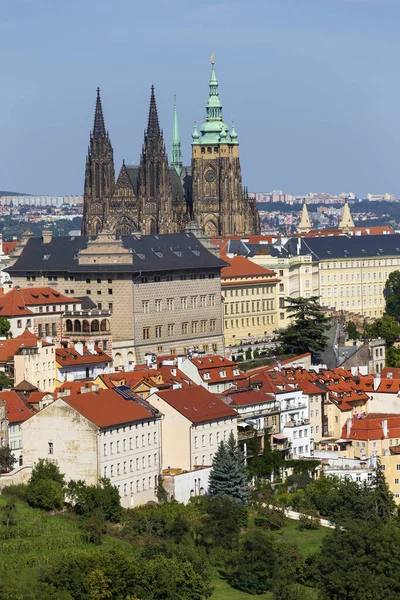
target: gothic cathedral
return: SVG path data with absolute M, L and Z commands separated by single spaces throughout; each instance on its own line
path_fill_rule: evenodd
M 172 141 L 169 166 L 162 132 L 160 128 L 154 91 L 152 86 L 148 122 L 143 144 L 139 167 L 123 164 L 115 183 L 113 149 L 105 126 L 99 88 L 97 94 L 93 131 L 91 135 L 86 163 L 82 235 L 94 236 L 104 229 L 118 235 L 175 233 L 182 231 L 194 220 L 210 237 L 225 235 L 249 235 L 259 233 L 260 225 L 255 201 L 243 190 L 236 132 L 233 125 L 230 133 L 222 117 L 222 106 L 218 92 L 218 85 L 213 60 L 209 96 L 206 108 L 206 120 L 198 133 L 196 127 L 193 134 L 191 168 L 183 165 L 176 107 L 175 102 Z

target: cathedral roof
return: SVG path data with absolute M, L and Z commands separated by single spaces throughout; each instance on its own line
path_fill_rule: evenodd
M 174 234 L 131 236 L 122 236 L 121 240 L 123 247 L 132 251 L 132 262 L 121 264 L 113 262 L 109 264 L 78 264 L 78 252 L 87 248 L 90 238 L 83 236 L 55 236 L 46 246 L 46 253 L 44 253 L 42 237 L 33 237 L 29 238 L 26 245 L 14 264 L 8 269 L 10 273 L 55 272 L 117 272 L 144 273 L 148 272 L 173 270 L 219 268 L 223 267 L 226 263 L 206 249 L 191 232 Z
M 175 168 L 170 166 L 168 169 L 171 183 L 172 195 L 173 200 L 179 202 L 184 202 L 185 198 L 183 186 L 180 178 Z M 139 183 L 139 166 L 125 166 L 136 195 L 139 193 L 138 187 Z

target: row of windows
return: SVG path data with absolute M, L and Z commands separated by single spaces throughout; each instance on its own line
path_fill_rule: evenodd
M 115 453 L 126 452 L 128 449 L 131 450 L 157 443 L 157 432 L 155 431 L 152 433 L 143 434 L 140 436 L 136 434 L 135 438 L 131 437 L 127 439 L 119 440 L 115 442 L 103 443 L 103 455 L 107 456 L 109 451 L 110 455 L 112 455 Z
M 196 456 L 195 455 L 194 461 L 194 465 L 197 466 L 201 464 L 202 466 L 207 465 L 212 465 L 213 455 L 213 453 L 210 453 L 208 462 L 206 462 L 206 455 L 202 455 L 201 460 L 200 462 L 200 457 Z
M 241 327 L 250 326 L 261 325 L 261 317 L 252 317 L 250 322 L 250 318 L 245 318 L 233 320 L 225 320 L 224 324 L 226 329 L 230 329 L 228 328 L 234 329 L 239 327 L 239 321 L 241 321 Z M 274 320 L 274 315 L 268 315 L 262 317 L 262 324 L 265 325 L 274 324 L 275 318 Z
M 186 274 L 181 272 L 179 278 L 172 275 L 166 275 L 164 278 L 160 275 L 156 275 L 153 277 L 145 276 L 141 276 L 141 283 L 145 283 L 167 281 L 172 281 L 175 279 L 186 280 L 207 279 L 205 278 L 211 279 L 215 279 L 215 273 L 190 273 Z
M 120 476 L 122 474 L 127 474 L 129 468 L 129 472 L 139 471 L 139 470 L 152 467 L 158 465 L 158 453 L 156 453 L 152 456 L 150 453 L 147 457 L 142 455 L 141 459 L 136 457 L 135 461 L 131 459 L 122 463 L 118 463 L 104 466 L 103 471 L 111 478 Z
M 320 428 L 321 427 L 317 426 L 315 428 L 315 433 L 318 434 L 319 434 Z M 312 425 L 310 429 L 310 434 L 313 435 L 314 433 L 314 428 Z
M 246 288 L 230 290 L 224 290 L 224 295 L 227 297 L 233 297 L 253 295 L 268 294 L 273 294 L 274 290 L 273 286 L 264 286 L 262 287 Z
M 365 267 L 387 266 L 398 265 L 400 264 L 400 259 L 396 258 L 397 259 L 381 259 L 377 260 L 355 261 L 345 262 L 335 263 L 337 262 L 329 263 L 321 263 L 320 266 L 321 269 L 327 269 L 331 268 L 334 269 L 338 268 L 342 269 L 343 267 L 348 268 L 360 268 L 360 266 Z
M 215 439 L 216 445 L 217 444 L 219 444 L 221 440 L 220 438 L 221 436 L 220 431 L 216 432 L 215 438 L 214 437 L 213 433 L 209 433 L 208 436 L 208 445 L 213 445 Z M 198 436 L 194 436 L 194 445 L 195 449 L 198 449 L 199 445 L 199 438 Z M 206 436 L 205 434 L 201 436 L 201 446 L 204 447 L 206 446 Z M 228 431 L 224 429 L 223 436 L 223 441 L 226 441 L 228 437 Z
M 158 476 L 157 475 L 151 476 L 140 479 L 132 480 L 128 483 L 124 483 L 123 486 L 119 485 L 116 486 L 120 495 L 128 496 L 128 491 L 131 496 L 139 492 L 144 491 L 148 489 L 153 489 L 157 487 L 158 480 Z M 107 467 L 104 467 L 103 472 L 103 477 L 108 477 Z
M 154 309 L 149 300 L 142 300 L 142 311 L 146 314 L 150 313 L 152 309 L 156 312 L 161 312 L 166 309 L 170 311 L 174 310 L 179 307 L 181 310 L 185 310 L 189 308 L 194 308 L 211 306 L 215 306 L 216 298 L 216 294 L 211 294 L 207 295 L 193 295 L 189 297 L 187 296 L 181 297 L 179 303 L 176 302 L 174 298 L 167 298 L 165 302 L 161 299 L 155 299 L 154 304 Z
M 43 337 L 55 337 L 57 334 L 57 325 L 54 321 L 53 323 L 38 324 L 38 335 L 40 338 Z
M 300 455 L 305 454 L 303 453 L 308 454 L 309 450 L 309 446 L 307 445 L 303 446 L 299 446 L 298 449 L 295 447 L 293 447 L 293 455 L 299 454 Z
M 216 331 L 216 320 L 212 318 L 209 322 L 206 320 L 187 322 L 181 323 L 181 334 L 186 335 L 189 333 L 195 334 L 200 333 L 206 333 L 207 331 L 214 332 Z M 162 338 L 165 333 L 165 328 L 160 325 L 154 326 L 154 337 L 158 339 Z M 170 337 L 174 336 L 176 332 L 175 324 L 169 324 L 166 326 L 167 334 Z M 151 327 L 143 327 L 143 339 L 148 341 L 151 337 Z
M 230 310 L 230 314 L 248 313 L 253 312 L 251 313 L 274 309 L 274 300 L 263 300 L 261 301 L 252 301 L 229 303 L 231 304 L 225 304 L 224 311 L 226 316 Z
M 303 429 L 305 430 L 300 430 L 297 432 L 298 431 L 293 431 L 293 439 L 297 439 L 297 435 L 299 439 L 304 437 L 308 437 L 308 429 Z
M 371 295 L 381 295 L 383 292 L 383 284 L 378 285 L 364 285 L 361 287 L 361 285 L 355 286 L 351 286 L 344 287 L 344 286 L 329 288 L 331 287 L 326 287 L 326 294 L 328 297 L 332 295 L 331 290 L 333 291 L 333 297 L 337 297 L 339 289 L 339 297 L 350 296 L 361 296 L 361 289 L 362 289 L 362 296 Z M 325 293 L 325 289 L 323 286 L 321 289 L 321 297 L 324 297 Z
M 338 277 L 335 273 L 332 277 L 332 282 L 334 283 L 341 282 L 339 283 L 348 282 L 361 282 L 361 273 L 346 273 L 345 275 L 341 273 Z M 388 272 L 385 272 L 379 271 L 379 273 L 375 272 L 373 274 L 369 271 L 367 275 L 365 272 L 362 275 L 362 281 L 367 281 L 380 279 L 379 280 L 385 279 L 385 282 L 388 277 Z M 326 275 L 326 283 L 330 284 L 331 280 L 331 275 Z M 325 275 L 321 275 L 320 279 L 320 283 L 324 284 Z
M 129 431 L 141 429 L 147 426 L 155 425 L 156 423 L 156 419 L 148 421 L 143 421 L 139 423 L 136 423 L 132 425 L 120 427 L 118 427 L 115 429 L 111 429 L 103 431 L 102 434 L 104 436 L 110 436 L 114 434 L 114 433 L 119 434 L 119 433 L 121 429 L 124 434 L 126 431 Z

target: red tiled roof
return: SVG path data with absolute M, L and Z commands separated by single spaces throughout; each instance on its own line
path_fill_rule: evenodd
M 51 394 L 51 392 L 47 392 L 33 391 L 26 400 L 29 404 L 39 404 L 39 403 L 43 398 L 45 396 L 48 394 Z
M 389 378 L 390 376 L 394 379 L 400 379 L 400 368 L 388 367 L 384 367 L 381 372 L 381 377 L 382 379 Z
M 264 403 L 275 401 L 275 395 L 271 394 L 267 394 L 256 390 L 244 388 L 237 390 L 228 392 L 228 391 L 220 395 L 220 396 L 225 398 L 225 402 L 230 406 L 236 407 L 252 405 L 253 404 L 266 404 Z
M 83 355 L 79 354 L 75 348 L 60 348 L 56 349 L 56 362 L 61 367 L 67 367 L 75 365 L 83 365 L 96 363 L 112 362 L 112 359 L 97 346 L 94 349 L 96 353 L 92 354 L 85 345 L 83 348 Z
M 236 411 L 229 407 L 221 399 L 217 397 L 202 386 L 193 386 L 193 387 L 174 390 L 162 391 L 157 392 L 154 394 L 162 399 L 190 421 L 194 423 L 198 423 L 216 420 L 220 418 L 237 417 Z M 151 403 L 151 396 L 148 401 Z
M 27 288 L 21 288 L 17 287 L 12 289 L 0 298 L 0 316 L 11 317 L 29 315 L 33 312 L 28 308 L 31 306 L 68 304 L 74 302 L 81 302 L 72 298 L 68 298 L 56 290 L 49 287 Z
M 385 392 L 398 393 L 400 390 L 400 379 L 393 379 L 390 378 L 386 379 L 381 379 L 381 381 L 377 389 L 378 392 Z
M 6 362 L 12 359 L 19 350 L 24 347 L 36 347 L 38 342 L 39 338 L 27 329 L 23 333 L 15 338 L 11 338 L 6 340 L 0 341 L 0 362 Z
M 62 392 L 69 391 L 71 396 L 74 395 L 80 394 L 82 387 L 87 387 L 91 390 L 93 385 L 94 385 L 92 381 L 69 381 L 63 383 L 60 387 L 55 390 L 55 395 L 57 398 L 60 397 L 59 393 Z
M 374 440 L 396 438 L 400 438 L 400 415 L 379 413 L 369 413 L 362 419 L 352 419 L 352 426 L 350 431 L 350 435 L 347 435 L 347 423 L 343 426 L 341 438 L 346 439 L 353 440 Z M 384 420 L 387 420 L 388 430 L 388 434 L 385 438 L 382 424 Z
M 0 399 L 4 400 L 6 404 L 6 415 L 7 419 L 11 424 L 25 421 L 31 417 L 34 413 L 19 397 L 14 391 L 7 391 L 5 392 L 0 392 Z
M 275 271 L 263 267 L 242 256 L 236 256 L 232 258 L 225 256 L 220 256 L 224 261 L 228 262 L 230 266 L 222 268 L 221 273 L 221 279 L 228 279 L 238 277 L 257 276 L 261 276 L 265 278 L 272 277 L 276 275 Z
M 218 355 L 212 355 L 199 358 L 195 357 L 190 359 L 193 364 L 197 367 L 200 375 L 205 383 L 217 383 L 231 381 L 239 382 L 238 381 L 247 379 L 247 375 L 239 369 L 236 363 Z M 225 371 L 226 376 L 221 376 L 220 371 Z M 237 370 L 237 374 L 233 373 Z
M 145 408 L 146 402 L 140 399 L 140 403 L 133 400 L 126 400 L 116 391 L 112 389 L 102 389 L 97 392 L 91 392 L 63 397 L 61 400 L 65 402 L 76 410 L 82 415 L 100 428 L 104 428 L 134 422 L 155 418 L 152 413 L 150 408 Z
M 3 250 L 4 254 L 8 255 L 12 253 L 15 249 L 17 244 L 18 244 L 19 240 L 12 240 L 14 241 L 3 242 L 2 247 L 3 245 Z

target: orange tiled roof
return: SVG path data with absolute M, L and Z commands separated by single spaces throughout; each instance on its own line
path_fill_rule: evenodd
M 39 338 L 27 329 L 19 336 L 12 338 L 6 340 L 0 341 L 0 362 L 5 362 L 10 361 L 21 348 L 28 347 L 36 347 L 38 342 Z M 50 345 L 52 344 L 46 343 L 43 345 Z
M 220 418 L 237 417 L 237 412 L 231 408 L 215 395 L 202 386 L 193 386 L 193 387 L 174 390 L 162 391 L 154 393 L 193 423 L 198 423 L 212 421 Z M 151 395 L 149 401 L 151 404 Z
M 3 245 L 3 250 L 4 254 L 8 255 L 12 253 L 15 249 L 17 244 L 18 244 L 19 240 L 12 240 L 14 241 L 3 242 L 2 247 Z
M 246 406 L 254 404 L 263 404 L 275 401 L 275 395 L 261 392 L 260 391 L 248 388 L 242 388 L 240 389 L 227 391 L 219 395 L 224 398 L 225 398 L 225 402 L 230 406 L 235 407 Z
M 55 290 L 49 287 L 27 288 L 21 288 L 17 287 L 12 289 L 0 298 L 0 316 L 11 317 L 29 315 L 34 314 L 29 308 L 30 306 L 51 305 L 55 305 L 66 304 L 80 301 L 66 296 Z
M 400 368 L 388 367 L 384 367 L 381 372 L 381 378 L 383 379 L 391 377 L 394 379 L 400 379 Z
M 230 266 L 222 268 L 221 273 L 221 279 L 229 279 L 237 277 L 243 277 L 262 276 L 265 278 L 273 277 L 277 274 L 275 271 L 265 268 L 242 256 L 236 256 L 232 258 L 225 256 L 221 256 L 222 259 L 229 263 Z
M 25 421 L 31 417 L 34 413 L 19 397 L 14 391 L 6 391 L 4 392 L 0 392 L 0 399 L 5 401 L 6 405 L 6 415 L 7 419 L 11 424 Z
M 92 354 L 85 345 L 83 348 L 83 355 L 79 354 L 75 348 L 60 348 L 56 349 L 56 362 L 61 367 L 67 367 L 75 365 L 80 365 L 98 363 L 108 363 L 112 362 L 112 358 L 107 355 L 102 349 L 97 346 L 94 349 L 96 353 Z
M 200 375 L 206 383 L 213 383 L 231 381 L 237 382 L 241 380 L 247 380 L 247 375 L 239 369 L 236 363 L 218 355 L 213 355 L 209 356 L 191 358 L 191 362 L 197 367 Z M 225 371 L 226 375 L 221 377 L 221 371 Z
M 396 438 L 400 438 L 400 415 L 379 413 L 370 413 L 361 419 L 352 419 L 352 424 L 350 432 L 350 435 L 347 435 L 347 423 L 343 426 L 341 438 L 346 439 L 353 440 L 374 440 Z M 388 435 L 384 436 L 383 423 L 387 419 L 388 431 Z
M 99 427 L 103 428 L 155 418 L 150 407 L 146 409 L 147 403 L 141 399 L 139 403 L 132 400 L 126 400 L 116 391 L 112 389 L 101 389 L 97 392 L 91 392 L 71 396 L 67 396 L 61 399 L 76 410 L 82 415 Z

